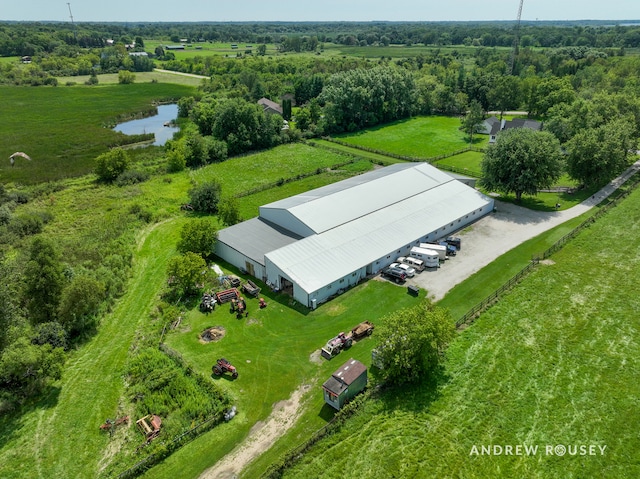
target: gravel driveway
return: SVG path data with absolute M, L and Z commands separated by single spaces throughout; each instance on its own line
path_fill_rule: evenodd
M 526 241 L 552 228 L 584 213 L 602 201 L 640 169 L 640 159 L 625 172 L 589 199 L 567 210 L 554 212 L 546 212 L 534 211 L 508 203 L 495 201 L 496 210 L 455 235 L 462 239 L 462 248 L 457 255 L 448 260 L 437 270 L 425 270 L 407 281 L 406 285 L 413 284 L 427 290 L 430 298 L 435 301 L 442 299 L 450 289 L 506 252 Z

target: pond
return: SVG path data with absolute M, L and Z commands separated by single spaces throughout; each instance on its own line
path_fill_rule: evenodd
M 155 141 L 153 145 L 163 146 L 167 140 L 172 139 L 175 132 L 179 131 L 179 127 L 169 126 L 165 126 L 177 118 L 178 110 L 177 104 L 169 104 L 157 106 L 158 114 L 150 117 L 128 121 L 117 125 L 114 130 L 129 135 L 153 133 L 155 136 Z

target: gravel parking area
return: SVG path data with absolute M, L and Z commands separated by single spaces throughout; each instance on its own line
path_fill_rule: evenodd
M 582 214 L 602 201 L 640 169 L 640 161 L 637 161 L 623 174 L 593 196 L 578 205 L 564 211 L 550 212 L 534 211 L 508 203 L 495 201 L 496 211 L 484 217 L 455 235 L 461 238 L 462 248 L 457 255 L 449 259 L 437 270 L 426 270 L 417 274 L 406 282 L 405 286 L 412 284 L 428 291 L 428 296 L 435 301 L 442 299 L 450 289 L 503 254 L 527 240 Z

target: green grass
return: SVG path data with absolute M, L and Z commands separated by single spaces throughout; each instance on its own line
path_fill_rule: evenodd
M 364 47 L 333 44 L 325 44 L 324 48 L 326 53 L 360 57 L 363 58 L 373 58 L 390 57 L 394 59 L 415 57 L 420 55 L 427 56 L 435 53 L 446 54 L 456 53 L 465 57 L 473 56 L 478 49 L 477 47 L 458 45 L 439 46 L 431 45 L 413 45 L 409 46 L 397 44 L 386 46 L 368 46 Z M 497 50 L 509 51 L 511 48 L 498 47 Z
M 83 87 L 32 88 L 28 87 L 0 87 L 0 94 L 3 99 L 3 115 L 8 121 L 0 122 L 0 135 L 3 139 L 0 149 L 0 177 L 3 183 L 11 182 L 31 184 L 81 175 L 92 171 L 95 157 L 107 151 L 108 147 L 123 139 L 124 135 L 105 127 L 113 124 L 118 118 L 148 109 L 154 101 L 193 94 L 194 90 L 190 87 L 180 85 L 157 83 Z M 12 169 L 7 158 L 16 151 L 24 151 L 32 158 L 31 162 L 18 160 Z
M 314 139 L 313 142 L 325 148 L 329 148 L 336 151 L 362 158 L 368 159 L 374 162 L 385 166 L 402 161 L 389 156 L 358 149 L 322 139 Z
M 463 153 L 442 159 L 434 162 L 434 166 L 445 165 L 454 167 L 463 170 L 468 170 L 470 175 L 480 177 L 482 173 L 481 165 L 484 155 L 484 153 L 473 151 L 468 151 Z
M 238 157 L 204 168 L 192 171 L 189 176 L 194 183 L 199 183 L 215 179 L 223 185 L 222 196 L 233 195 L 245 192 L 253 188 L 272 184 L 281 179 L 286 179 L 314 172 L 319 169 L 325 169 L 341 163 L 347 162 L 351 159 L 343 155 L 297 143 L 278 146 L 273 149 Z
M 178 331 L 171 333 L 167 338 L 167 343 L 182 353 L 197 372 L 208 373 L 216 357 L 226 357 L 239 369 L 239 378 L 234 381 L 223 378 L 214 379 L 236 399 L 239 416 L 225 428 L 224 435 L 215 430 L 183 449 L 152 471 L 149 478 L 175 477 L 178 472 L 184 477 L 194 476 L 228 452 L 251 428 L 255 422 L 269 415 L 274 403 L 288 398 L 299 384 L 311 384 L 312 403 L 321 407 L 308 412 L 304 419 L 309 430 L 321 427 L 333 414 L 329 407 L 322 407 L 322 394 L 321 383 L 346 360 L 352 357 L 370 365 L 371 350 L 376 342 L 375 335 L 358 342 L 348 351 L 331 361 L 313 362 L 311 357 L 328 339 L 366 319 L 374 322 L 387 312 L 415 303 L 416 299 L 406 294 L 406 289 L 387 282 L 369 281 L 351 290 L 314 311 L 302 314 L 287 306 L 287 297 L 274 297 L 265 287 L 260 294 L 268 300 L 268 308 L 259 310 L 256 299 L 247 298 L 249 316 L 240 320 L 230 313 L 227 305 L 220 306 L 209 316 L 194 310 L 190 311 Z M 226 329 L 226 335 L 221 341 L 203 345 L 198 341 L 197 334 L 207 327 L 220 325 Z M 202 448 L 205 440 L 208 447 Z
M 106 466 L 113 454 L 109 445 L 109 437 L 97 428 L 108 417 L 113 417 L 119 406 L 124 389 L 122 376 L 128 351 L 140 322 L 146 321 L 159 289 L 163 286 L 167 260 L 173 255 L 180 221 L 162 223 L 142 234 L 128 293 L 118 301 L 112 312 L 102 319 L 98 333 L 86 344 L 72 354 L 68 361 L 62 378 L 41 400 L 17 417 L 2 416 L 0 424 L 5 439 L 0 447 L 0 475 L 7 478 L 30 477 L 96 477 L 101 467 Z
M 341 135 L 336 137 L 345 142 L 381 151 L 418 158 L 429 158 L 444 154 L 455 152 L 469 147 L 468 136 L 459 130 L 460 120 L 456 117 L 431 116 L 409 118 L 356 133 Z M 488 142 L 488 137 L 484 135 L 475 135 L 473 146 L 483 148 Z
M 315 445 L 285 477 L 414 477 L 418 478 L 441 477 L 485 478 L 490 477 L 583 477 L 634 478 L 640 473 L 636 425 L 640 417 L 636 404 L 640 389 L 636 376 L 640 369 L 637 310 L 640 306 L 637 294 L 640 238 L 638 234 L 640 190 L 630 197 L 552 257 L 553 263 L 538 266 L 520 285 L 458 336 L 447 352 L 447 363 L 437 386 L 427 384 L 385 394 L 365 406 L 364 411 L 335 435 Z M 469 456 L 473 445 L 538 445 L 541 450 L 537 456 Z M 545 445 L 607 445 L 604 456 L 545 456 Z M 614 236 L 619 247 L 594 249 L 593 245 L 605 243 Z
M 134 84 L 149 83 L 153 82 L 182 85 L 184 86 L 197 87 L 202 83 L 202 79 L 176 73 L 171 73 L 156 71 L 150 72 L 134 72 L 135 78 Z M 88 75 L 81 75 L 77 76 L 73 76 L 57 77 L 60 87 L 65 86 L 69 83 L 79 86 L 83 85 L 91 77 Z M 119 83 L 118 73 L 104 74 L 97 75 L 99 85 L 115 85 Z

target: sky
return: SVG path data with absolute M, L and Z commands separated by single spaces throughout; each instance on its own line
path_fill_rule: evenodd
M 404 1 L 380 0 L 145 0 L 70 0 L 70 5 L 74 20 L 78 22 L 129 22 L 276 21 L 463 21 L 516 20 L 520 0 L 414 0 Z M 524 0 L 522 20 L 640 20 L 640 0 Z M 65 2 L 56 0 L 0 0 L 0 21 L 70 21 L 69 5 Z

